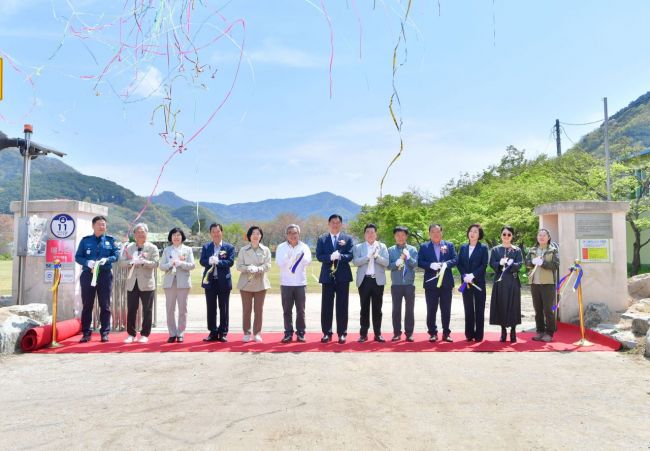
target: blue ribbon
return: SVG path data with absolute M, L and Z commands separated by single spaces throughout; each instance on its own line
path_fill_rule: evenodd
M 583 271 L 580 265 L 578 264 L 575 265 L 575 270 L 579 271 L 578 272 L 578 275 L 574 284 L 573 290 L 576 291 L 581 283 L 581 279 L 583 275 Z
M 296 273 L 295 272 L 299 264 L 303 258 L 304 256 L 304 252 L 303 252 L 292 267 L 291 270 L 292 273 Z
M 459 292 L 463 293 L 464 291 L 467 287 L 467 283 L 465 282 L 463 282 L 460 286 L 458 290 Z

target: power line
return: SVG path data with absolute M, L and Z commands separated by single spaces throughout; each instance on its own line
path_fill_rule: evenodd
M 574 126 L 579 126 L 592 125 L 597 123 L 601 123 L 603 122 L 602 118 L 601 120 L 597 120 L 592 122 L 580 123 L 573 123 L 559 122 L 563 125 Z

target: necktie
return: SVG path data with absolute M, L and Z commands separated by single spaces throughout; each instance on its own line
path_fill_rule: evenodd
M 337 235 L 333 236 L 333 246 L 335 250 L 337 246 L 337 236 L 335 236 Z

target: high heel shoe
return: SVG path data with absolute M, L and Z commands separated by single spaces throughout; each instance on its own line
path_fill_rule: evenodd
M 516 328 L 514 327 L 511 328 L 510 339 L 511 343 L 516 343 L 517 341 L 516 332 Z
M 505 327 L 502 327 L 501 334 L 500 342 L 505 342 L 506 340 L 507 335 L 507 331 Z

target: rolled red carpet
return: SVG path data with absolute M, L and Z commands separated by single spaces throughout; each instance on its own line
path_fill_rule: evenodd
M 45 325 L 28 330 L 23 337 L 20 344 L 23 352 L 31 352 L 49 345 L 52 341 L 52 325 Z M 57 322 L 57 341 L 60 342 L 76 335 L 81 331 L 81 322 L 79 318 L 73 319 Z

